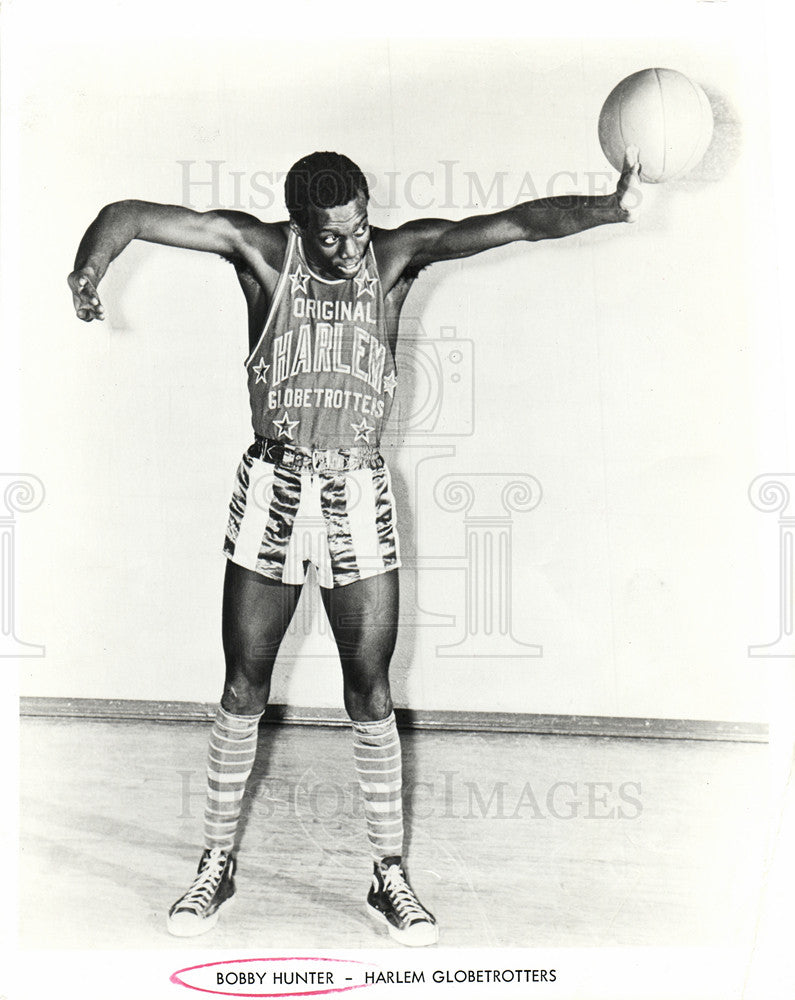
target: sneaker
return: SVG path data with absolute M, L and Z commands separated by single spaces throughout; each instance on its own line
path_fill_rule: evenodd
M 205 849 L 201 857 L 196 876 L 189 890 L 173 904 L 168 914 L 167 928 L 170 933 L 179 937 L 192 937 L 209 931 L 217 923 L 221 907 L 230 902 L 235 892 L 234 874 L 236 866 L 235 857 L 221 848 Z
M 403 945 L 412 946 L 425 946 L 438 943 L 439 933 L 435 918 L 419 901 L 407 880 L 399 857 L 389 857 L 375 863 L 372 885 L 367 898 L 367 909 L 373 919 L 386 926 L 391 937 Z

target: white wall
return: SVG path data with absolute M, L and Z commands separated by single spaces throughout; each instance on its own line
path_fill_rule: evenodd
M 505 248 L 474 259 L 434 267 L 416 284 L 404 311 L 425 359 L 449 356 L 443 330 L 463 341 L 463 383 L 446 382 L 441 417 L 436 434 L 417 429 L 393 456 L 406 561 L 423 564 L 402 574 L 404 622 L 393 667 L 398 702 L 416 707 L 724 719 L 764 719 L 764 688 L 746 646 L 776 637 L 777 528 L 746 499 L 750 480 L 787 462 L 773 433 L 785 417 L 786 396 L 763 304 L 765 201 L 758 193 L 760 119 L 754 83 L 726 46 L 673 43 L 387 42 L 282 47 L 220 43 L 139 44 L 84 54 L 33 41 L 26 52 L 20 134 L 22 230 L 19 239 L 23 465 L 46 484 L 45 503 L 17 521 L 17 630 L 21 639 L 46 644 L 46 656 L 20 661 L 24 695 L 211 700 L 221 691 L 220 599 L 224 560 L 220 551 L 234 469 L 250 438 L 244 378 L 245 309 L 231 268 L 211 257 L 136 243 L 115 263 L 101 290 L 109 319 L 86 327 L 73 318 L 65 280 L 79 239 L 102 204 L 124 197 L 185 202 L 181 161 L 195 161 L 193 179 L 209 176 L 208 160 L 220 160 L 220 204 L 233 207 L 236 170 L 245 207 L 269 221 L 284 217 L 278 185 L 275 205 L 267 206 L 256 171 L 284 172 L 297 157 L 315 148 L 340 148 L 376 176 L 375 200 L 383 205 L 389 171 L 397 178 L 393 205 L 372 209 L 372 222 L 389 227 L 421 214 L 459 217 L 470 212 L 467 170 L 486 182 L 503 171 L 506 201 L 517 195 L 527 172 L 541 195 L 557 170 L 576 174 L 556 181 L 556 194 L 605 184 L 608 171 L 595 135 L 603 98 L 623 75 L 654 64 L 678 68 L 707 87 L 719 115 L 715 146 L 695 180 L 646 190 L 645 216 L 636 227 L 611 227 L 560 242 Z M 534 510 L 510 515 L 514 639 L 543 646 L 543 657 L 505 656 L 522 648 L 480 634 L 475 657 L 439 655 L 460 637 L 466 610 L 465 516 L 434 501 L 435 483 L 453 473 L 475 486 L 479 513 L 506 516 L 498 492 L 510 478 L 536 477 L 544 497 Z M 331 645 L 316 623 L 290 639 L 272 697 L 298 705 L 339 705 L 340 683 Z M 431 409 L 423 370 L 403 384 L 403 406 Z M 211 208 L 210 188 L 192 188 L 193 205 Z

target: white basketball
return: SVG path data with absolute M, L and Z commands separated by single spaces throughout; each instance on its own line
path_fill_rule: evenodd
M 709 100 L 700 86 L 678 71 L 662 68 L 651 68 L 634 73 L 620 82 L 609 95 L 602 109 L 599 120 L 599 140 L 606 157 L 614 168 L 621 169 L 626 148 L 633 145 L 638 146 L 642 180 L 657 183 L 684 176 L 701 161 L 711 141 L 713 129 L 713 116 Z

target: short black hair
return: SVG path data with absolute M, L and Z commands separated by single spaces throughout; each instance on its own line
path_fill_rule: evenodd
M 369 190 L 366 178 L 360 168 L 346 156 L 335 152 L 314 152 L 301 158 L 290 168 L 285 181 L 285 202 L 291 217 L 303 230 L 310 224 L 309 209 L 326 209 L 346 204 L 355 199 L 360 192 L 369 200 Z

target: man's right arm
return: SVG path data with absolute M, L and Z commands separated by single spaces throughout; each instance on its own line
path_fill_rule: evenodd
M 109 265 L 133 239 L 139 239 L 164 245 L 216 253 L 234 261 L 244 263 L 261 279 L 267 279 L 267 271 L 279 273 L 284 251 L 284 237 L 280 225 L 266 224 L 243 212 L 224 211 L 198 212 L 182 207 L 130 200 L 111 204 L 102 209 L 81 240 L 76 256 L 74 270 L 68 277 L 77 316 L 87 322 L 105 317 L 97 292 L 97 288 Z

